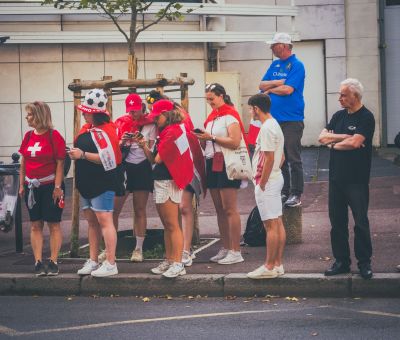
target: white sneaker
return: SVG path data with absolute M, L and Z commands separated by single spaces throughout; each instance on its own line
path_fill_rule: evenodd
M 91 272 L 91 276 L 96 277 L 106 277 L 118 274 L 118 270 L 117 265 L 115 262 L 112 266 L 106 259 L 98 269 Z
M 216 255 L 210 258 L 210 261 L 213 262 L 217 262 L 226 257 L 228 253 L 229 250 L 224 248 L 221 248 Z
M 217 262 L 219 264 L 223 264 L 225 265 L 239 263 L 244 261 L 240 251 L 235 251 L 229 250 L 226 256 L 222 259 Z
M 173 278 L 178 276 L 185 275 L 186 273 L 185 267 L 182 263 L 174 262 L 173 264 L 169 266 L 168 270 L 165 271 L 162 275 L 165 277 L 169 278 Z
M 279 266 L 275 266 L 274 269 L 277 273 L 277 276 L 281 276 L 285 274 L 284 268 L 282 264 Z
M 103 250 L 98 256 L 98 263 L 100 264 L 104 262 L 107 258 L 107 254 L 106 250 Z
M 167 260 L 163 260 L 157 267 L 151 269 L 151 271 L 153 274 L 160 275 L 164 273 L 164 272 L 168 270 L 171 265 Z
M 88 259 L 84 264 L 82 268 L 77 271 L 77 274 L 80 275 L 87 275 L 91 274 L 91 272 L 97 269 L 98 269 L 99 265 L 98 263 L 90 259 Z
M 182 262 L 184 266 L 188 267 L 192 265 L 193 261 L 192 262 L 192 257 L 190 253 L 191 252 L 185 251 L 183 251 L 182 256 Z
M 278 275 L 276 269 L 268 270 L 265 266 L 264 264 L 253 271 L 246 274 L 248 275 L 245 275 L 249 278 L 254 279 L 259 279 L 276 278 Z
M 130 259 L 133 262 L 143 262 L 143 257 L 142 250 L 140 249 L 135 249 L 132 253 L 132 255 Z

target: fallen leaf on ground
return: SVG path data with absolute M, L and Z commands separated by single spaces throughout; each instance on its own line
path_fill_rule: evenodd
M 318 336 L 318 332 L 314 332 L 310 334 L 313 336 Z
M 286 297 L 285 300 L 296 302 L 300 301 L 297 299 L 299 298 L 294 297 Z
M 145 297 L 141 300 L 144 302 L 150 302 L 150 298 L 146 297 Z

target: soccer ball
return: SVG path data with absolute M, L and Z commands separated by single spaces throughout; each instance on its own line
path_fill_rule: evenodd
M 108 100 L 106 93 L 101 89 L 93 89 L 88 92 L 85 96 L 85 104 L 83 104 L 89 108 L 96 110 L 103 111 L 107 110 L 106 109 L 106 105 Z

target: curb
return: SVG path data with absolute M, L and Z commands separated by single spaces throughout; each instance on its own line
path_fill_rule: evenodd
M 145 274 L 120 274 L 116 276 L 104 278 L 94 278 L 90 276 L 80 277 L 75 274 L 61 274 L 55 277 L 36 277 L 30 274 L 0 274 L 0 295 L 30 295 L 57 296 L 80 295 L 84 296 L 97 295 L 102 296 L 117 295 L 121 296 L 166 295 L 176 296 L 185 295 L 197 295 L 214 297 L 235 296 L 263 296 L 268 295 L 314 297 L 385 297 L 389 298 L 400 297 L 400 273 L 389 274 L 385 273 L 374 274 L 373 280 L 364 280 L 357 275 L 348 274 L 331 277 L 326 277 L 322 274 L 286 274 L 278 279 L 264 280 L 249 280 L 243 272 L 235 274 L 197 274 L 187 275 L 173 279 L 167 279 L 160 276 Z

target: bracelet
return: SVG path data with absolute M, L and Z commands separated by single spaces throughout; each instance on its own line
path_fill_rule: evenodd
M 214 135 L 212 135 L 211 138 L 213 142 L 216 142 L 216 138 L 218 138 Z
M 58 186 L 53 187 L 56 189 L 61 189 L 61 186 L 58 185 Z
M 85 151 L 82 151 L 82 153 L 80 159 L 86 159 L 85 155 Z

